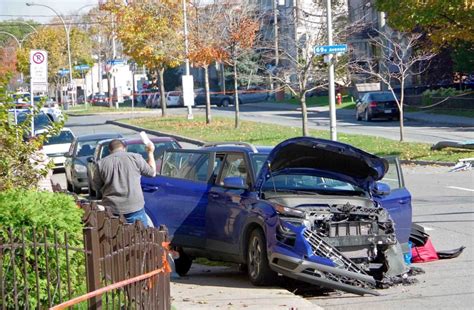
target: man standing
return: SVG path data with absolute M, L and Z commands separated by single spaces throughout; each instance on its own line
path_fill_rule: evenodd
M 129 224 L 139 220 L 147 227 L 148 221 L 144 208 L 144 198 L 140 183 L 141 176 L 155 177 L 156 173 L 156 165 L 153 153 L 154 147 L 153 143 L 146 144 L 147 158 L 147 163 L 141 155 L 127 152 L 125 144 L 120 140 L 115 139 L 110 142 L 109 147 L 110 154 L 97 162 L 97 173 L 95 173 L 93 181 L 97 188 L 100 188 L 103 196 L 101 204 L 110 208 L 114 214 L 123 215 Z

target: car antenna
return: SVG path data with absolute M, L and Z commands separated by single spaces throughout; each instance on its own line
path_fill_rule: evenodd
M 274 182 L 273 174 L 271 169 L 271 165 L 269 161 L 268 166 L 272 182 L 273 188 L 275 193 L 277 192 L 276 187 L 275 180 Z

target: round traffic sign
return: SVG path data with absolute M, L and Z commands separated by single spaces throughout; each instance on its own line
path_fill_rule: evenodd
M 44 54 L 41 52 L 38 52 L 34 53 L 32 57 L 33 61 L 37 64 L 40 64 L 44 62 L 45 58 Z

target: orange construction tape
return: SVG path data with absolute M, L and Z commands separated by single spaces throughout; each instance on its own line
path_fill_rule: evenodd
M 162 259 L 163 267 L 147 273 L 125 280 L 115 283 L 88 293 L 77 297 L 72 299 L 50 308 L 50 310 L 61 310 L 72 306 L 84 301 L 86 301 L 94 297 L 98 296 L 115 289 L 120 288 L 133 283 L 143 280 L 149 279 L 148 283 L 148 287 L 150 290 L 153 286 L 151 283 L 151 278 L 162 272 L 166 273 L 170 273 L 171 269 L 169 263 L 167 259 L 167 249 L 166 247 Z

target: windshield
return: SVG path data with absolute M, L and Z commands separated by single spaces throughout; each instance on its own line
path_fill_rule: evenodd
M 307 192 L 320 194 L 335 195 L 366 195 L 363 189 L 349 183 L 325 177 L 321 177 L 308 174 L 279 174 L 268 179 L 264 184 L 262 188 L 263 191 L 294 192 Z
M 73 141 L 74 137 L 71 131 L 61 131 L 59 135 L 53 136 L 48 138 L 46 142 L 43 144 L 47 145 L 58 144 L 63 144 L 70 143 Z

